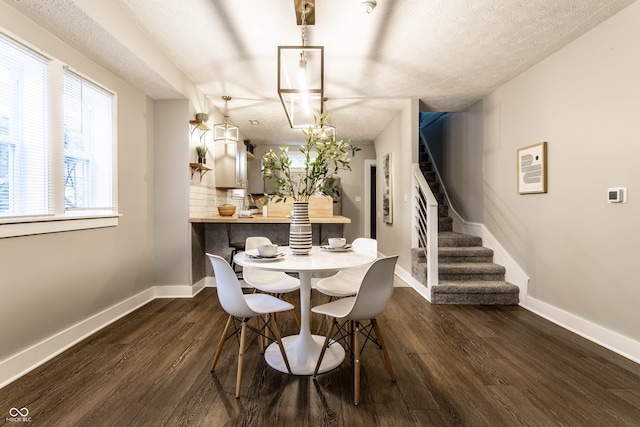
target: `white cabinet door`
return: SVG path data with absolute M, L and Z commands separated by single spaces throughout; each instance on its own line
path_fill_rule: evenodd
M 225 188 L 245 188 L 247 179 L 247 170 L 246 147 L 242 144 L 231 144 L 215 143 L 215 183 L 216 187 Z

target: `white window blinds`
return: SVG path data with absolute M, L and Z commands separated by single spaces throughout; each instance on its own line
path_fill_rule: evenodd
M 48 172 L 49 151 L 47 94 L 48 68 L 47 60 L 29 49 L 16 43 L 0 34 L 0 217 L 52 215 L 53 203 Z
M 113 121 L 115 104 L 114 95 L 65 68 L 64 75 L 63 161 L 64 187 L 64 207 L 66 212 L 75 211 L 114 212 L 115 206 L 114 125 Z

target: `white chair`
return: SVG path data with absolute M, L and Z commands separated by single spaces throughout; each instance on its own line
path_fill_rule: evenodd
M 355 295 L 369 266 L 342 270 L 332 276 L 321 279 L 315 284 L 314 289 L 326 295 L 337 298 L 351 296 Z M 352 249 L 356 252 L 370 255 L 376 258 L 377 254 L 377 240 L 369 238 L 356 238 L 352 244 Z
M 330 301 L 337 298 L 352 296 L 357 293 L 363 278 L 370 265 L 366 265 L 361 267 L 342 270 L 331 276 L 319 280 L 313 284 L 312 288 L 330 297 Z M 369 238 L 356 238 L 352 243 L 352 248 L 354 251 L 369 255 L 373 257 L 377 257 L 377 240 Z M 326 319 L 318 324 L 315 334 L 319 334 Z
M 290 293 L 300 289 L 300 280 L 283 272 L 269 271 L 261 269 L 248 267 L 243 267 L 243 278 L 245 283 L 262 292 L 277 296 L 282 295 L 284 299 L 293 304 L 293 300 Z M 264 237 L 248 237 L 245 242 L 245 250 L 255 249 L 261 245 L 268 245 L 272 244 L 268 238 Z M 299 318 L 294 309 L 294 316 L 299 328 L 300 324 Z
M 262 294 L 244 294 L 235 273 L 226 260 L 218 256 L 207 253 L 213 267 L 216 279 L 217 291 L 220 303 L 229 316 L 214 356 L 211 371 L 214 371 L 217 362 L 227 339 L 239 333 L 237 326 L 231 334 L 227 336 L 232 323 L 237 319 L 241 321 L 236 386 L 236 398 L 239 398 L 242 376 L 242 371 L 246 337 L 246 329 L 249 328 L 263 337 L 266 329 L 272 330 L 281 352 L 289 374 L 291 375 L 291 371 L 287 356 L 283 345 L 275 317 L 269 315 L 273 313 L 281 312 L 294 309 L 293 305 L 270 295 Z M 261 328 L 257 329 L 247 324 L 248 320 L 254 317 L 260 317 L 264 315 L 268 316 Z M 268 327 L 271 323 L 273 328 Z
M 331 341 L 334 328 L 336 325 L 340 336 L 335 340 L 350 339 L 346 343 L 350 348 L 353 354 L 354 376 L 354 404 L 358 405 L 360 401 L 360 353 L 367 341 L 371 340 L 375 342 L 383 352 L 384 359 L 392 381 L 395 381 L 395 375 L 383 337 L 376 319 L 385 309 L 393 293 L 394 271 L 398 256 L 377 259 L 369 268 L 366 273 L 356 296 L 343 298 L 321 305 L 313 307 L 310 311 L 329 317 L 331 321 L 313 376 L 315 380 L 327 347 Z M 360 334 L 366 338 L 361 349 Z M 338 320 L 344 320 L 343 324 L 339 324 Z M 368 325 L 362 322 L 369 321 Z M 375 338 L 371 331 L 375 332 Z

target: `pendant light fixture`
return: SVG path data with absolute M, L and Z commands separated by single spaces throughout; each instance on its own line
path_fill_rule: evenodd
M 239 140 L 239 128 L 235 125 L 229 121 L 228 108 L 228 102 L 232 98 L 229 96 L 222 96 L 222 98 L 225 102 L 224 120 L 223 123 L 215 124 L 214 127 L 214 141 L 217 142 L 226 143 L 224 144 L 237 143 Z
M 323 112 L 324 87 L 324 46 L 307 46 L 308 31 L 306 18 L 308 2 L 301 0 L 301 46 L 278 46 L 278 93 L 291 128 L 307 128 L 314 124 L 314 116 Z

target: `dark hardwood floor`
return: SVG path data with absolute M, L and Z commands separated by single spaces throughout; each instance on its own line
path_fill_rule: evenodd
M 397 375 L 397 383 L 390 382 L 380 350 L 368 344 L 362 355 L 361 405 L 353 406 L 352 368 L 349 362 L 313 381 L 310 377 L 287 376 L 267 367 L 254 344 L 247 352 L 241 399 L 234 399 L 237 350 L 235 342 L 228 342 L 214 374 L 208 371 L 226 317 L 217 300 L 216 289 L 208 288 L 192 299 L 157 299 L 99 332 L 0 391 L 0 425 L 24 425 L 9 421 L 9 408 L 28 408 L 32 426 L 332 426 L 454 426 L 640 426 L 640 366 L 518 307 L 462 306 L 432 306 L 410 288 L 396 288 L 391 302 L 380 321 Z M 294 333 L 297 327 L 290 313 L 280 319 L 283 334 Z

